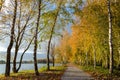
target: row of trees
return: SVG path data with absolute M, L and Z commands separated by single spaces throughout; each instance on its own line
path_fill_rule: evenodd
M 64 63 L 69 62 L 73 62 L 82 65 L 87 65 L 85 66 L 92 65 L 93 65 L 95 69 L 97 64 L 105 68 L 109 68 L 109 72 L 110 74 L 113 73 L 113 67 L 114 67 L 118 68 L 120 64 L 120 18 L 120 13 L 119 15 L 120 9 L 119 11 L 120 5 L 120 1 L 108 0 L 87 0 L 81 12 L 77 13 L 76 15 L 76 19 L 75 23 L 72 27 L 72 32 L 69 34 L 68 32 L 64 32 L 63 37 L 60 42 L 60 46 L 59 44 L 56 48 L 56 50 L 59 52 L 60 60 L 64 62 Z
M 7 50 L 6 61 L 6 65 L 5 76 L 10 76 L 10 71 L 11 53 L 12 49 L 16 49 L 14 50 L 13 67 L 13 72 L 16 73 L 18 72 L 21 66 L 22 60 L 24 55 L 29 48 L 32 50 L 32 48 L 34 53 L 33 58 L 34 58 L 35 74 L 38 75 L 39 75 L 37 64 L 37 54 L 38 48 L 42 47 L 41 46 L 41 43 L 44 41 L 48 42 L 47 55 L 48 62 L 47 65 L 48 65 L 47 68 L 49 71 L 50 67 L 49 62 L 49 58 L 50 52 L 52 52 L 53 54 L 50 55 L 54 56 L 54 51 L 54 49 L 53 51 L 54 46 L 51 47 L 52 38 L 57 36 L 61 35 L 62 31 L 67 24 L 72 23 L 72 15 L 78 11 L 79 9 L 80 11 L 80 4 L 83 2 L 80 0 L 77 1 L 73 0 L 70 1 L 66 0 L 55 0 L 57 1 L 52 0 L 48 1 L 50 0 L 0 0 L 0 34 L 1 40 L 2 40 L 8 44 Z M 18 56 L 17 56 L 19 53 L 19 51 L 22 47 L 23 51 L 20 59 L 20 63 L 17 69 L 16 65 L 16 60 Z M 54 58 L 53 56 L 53 60 L 54 60 Z M 51 48 L 52 50 L 50 51 Z

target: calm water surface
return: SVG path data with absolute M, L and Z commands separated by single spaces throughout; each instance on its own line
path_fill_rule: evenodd
M 34 69 L 34 64 L 22 64 L 20 70 L 30 70 Z M 5 72 L 5 64 L 0 64 L 0 74 L 4 74 Z M 40 63 L 39 65 L 38 63 L 38 68 L 40 68 L 44 66 L 46 66 L 46 64 L 44 64 Z M 11 65 L 11 73 L 12 71 L 12 63 Z

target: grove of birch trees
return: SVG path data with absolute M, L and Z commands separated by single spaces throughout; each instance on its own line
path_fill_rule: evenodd
M 79 7 L 81 6 L 82 2 L 81 0 L 76 1 L 74 0 L 69 1 L 69 0 L 27 0 L 0 0 L 0 40 L 5 42 L 8 46 L 5 47 L 7 48 L 6 55 L 6 62 L 5 77 L 10 76 L 11 70 L 10 72 L 11 66 L 11 62 L 13 63 L 12 66 L 13 65 L 12 69 L 14 73 L 18 73 L 19 69 L 21 68 L 22 64 L 23 57 L 27 50 L 33 50 L 33 56 L 35 72 L 36 75 L 39 75 L 37 64 L 37 58 L 38 48 L 39 50 L 41 46 L 40 46 L 42 42 L 46 42 L 47 44 L 47 65 L 47 69 L 50 70 L 50 60 L 49 55 L 53 56 L 54 55 L 50 52 L 54 52 L 54 47 L 51 46 L 53 37 L 58 37 L 60 36 L 67 25 L 72 23 L 73 21 L 73 17 L 72 17 L 76 12 L 80 10 Z M 18 68 L 16 65 L 17 60 L 19 52 L 22 48 L 23 49 L 20 58 Z M 14 49 L 14 56 L 10 56 L 13 51 Z
M 13 66 L 12 69 L 14 73 L 17 73 L 21 67 L 23 57 L 26 52 L 31 49 L 34 53 L 30 55 L 33 55 L 34 65 L 35 74 L 38 76 L 39 74 L 37 64 L 37 51 L 42 47 L 40 43 L 45 42 L 47 43 L 47 51 L 46 49 L 47 57 L 47 70 L 50 70 L 50 58 L 49 56 L 51 55 L 53 62 L 56 62 L 53 60 L 57 59 L 59 62 L 64 63 L 73 63 L 86 66 L 93 65 L 93 66 L 95 70 L 96 66 L 100 66 L 104 68 L 109 69 L 109 73 L 112 74 L 113 72 L 113 68 L 119 68 L 120 66 L 120 9 L 120 1 L 118 0 L 0 0 L 0 40 L 5 42 L 8 46 L 5 48 L 7 48 L 6 55 L 6 64 L 5 77 L 10 76 L 10 70 L 11 68 L 10 63 L 13 62 Z M 16 64 L 19 52 L 20 49 L 24 49 L 20 57 L 19 64 L 17 68 Z M 12 60 L 11 58 L 11 53 L 13 48 L 14 50 L 14 55 Z M 56 38 L 58 38 L 57 44 L 54 43 Z M 54 67 L 54 63 L 53 64 Z
M 56 51 L 57 49 L 59 53 L 58 54 L 62 57 L 58 58 L 64 63 L 69 62 L 73 62 L 79 65 L 90 66 L 88 65 L 93 65 L 93 66 L 95 70 L 96 66 L 100 66 L 104 68 L 109 69 L 109 73 L 112 74 L 114 68 L 119 68 L 120 66 L 120 21 L 119 17 L 120 17 L 119 11 L 120 13 L 119 7 L 120 9 L 120 1 L 116 0 L 87 0 L 80 12 L 78 12 L 75 14 L 76 20 L 74 20 L 74 23 L 71 28 L 72 28 L 72 30 L 69 34 L 67 31 L 64 32 L 63 37 L 60 42 L 60 44 L 56 47 Z

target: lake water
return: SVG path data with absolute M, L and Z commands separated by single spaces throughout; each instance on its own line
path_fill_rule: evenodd
M 20 70 L 33 70 L 34 68 L 34 64 L 22 64 Z M 0 64 L 0 74 L 4 74 L 5 72 L 5 68 L 6 64 Z M 44 66 L 48 66 L 45 64 L 39 63 L 38 66 L 38 68 L 40 68 Z M 12 71 L 12 63 L 11 65 L 11 73 Z

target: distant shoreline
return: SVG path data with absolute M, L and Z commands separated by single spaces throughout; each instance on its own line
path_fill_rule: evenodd
M 36 61 L 39 63 L 47 63 L 47 59 L 40 59 Z M 22 64 L 30 64 L 34 63 L 34 61 L 22 61 Z M 5 64 L 7 63 L 3 60 L 0 60 L 0 64 Z M 50 63 L 52 63 L 52 60 L 50 58 Z M 16 64 L 19 64 L 21 62 L 16 62 Z M 10 63 L 13 64 L 13 62 Z
M 24 64 L 34 64 L 32 63 L 21 63 Z M 5 63 L 0 63 L 1 64 L 7 64 Z M 18 64 L 19 64 L 19 62 L 15 63 Z M 42 62 L 40 63 L 45 64 L 47 63 L 42 63 Z M 13 63 L 14 62 L 10 63 L 13 64 Z M 39 62 L 38 64 L 40 64 Z

